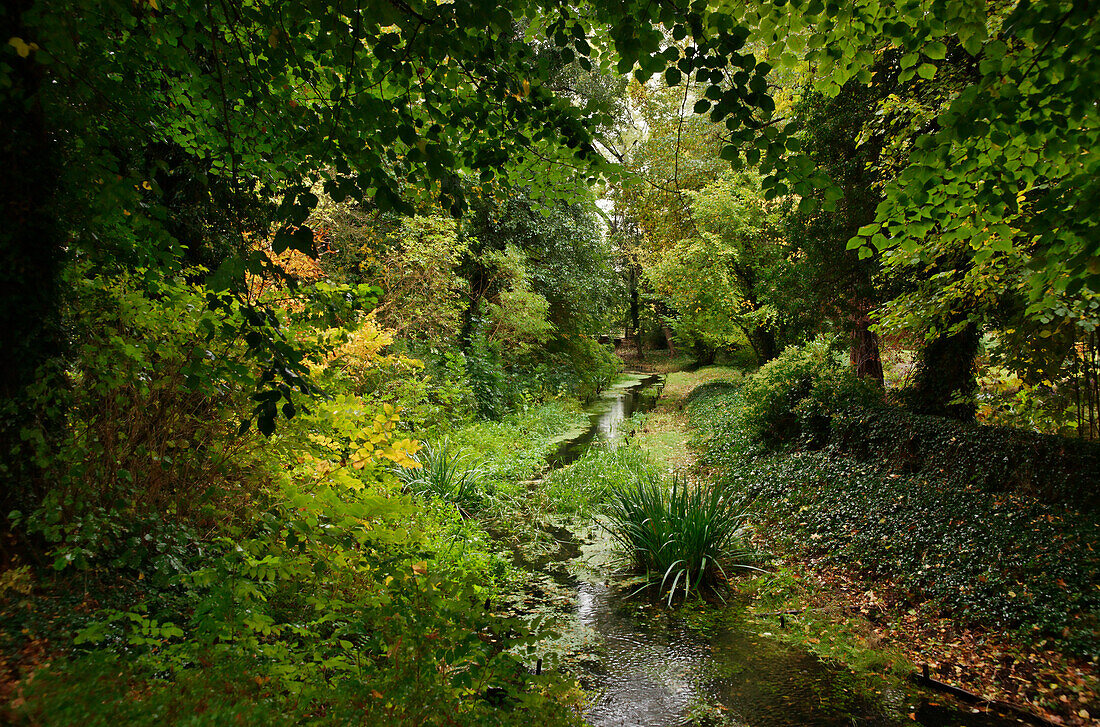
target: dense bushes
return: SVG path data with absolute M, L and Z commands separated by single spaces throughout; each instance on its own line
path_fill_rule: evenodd
M 884 409 L 834 408 L 824 429 L 795 414 L 785 418 L 776 401 L 792 401 L 792 407 L 800 412 L 820 413 L 813 397 L 793 398 L 789 392 L 821 390 L 805 380 L 805 369 L 781 362 L 764 372 L 766 379 L 737 388 L 716 383 L 695 391 L 688 404 L 704 459 L 737 502 L 753 508 L 802 547 L 873 574 L 889 577 L 908 591 L 913 601 L 931 599 L 957 618 L 1017 630 L 1031 639 L 1047 638 L 1081 655 L 1100 653 L 1100 526 L 1094 513 L 1011 490 L 1020 480 L 997 481 L 1026 456 L 1000 447 L 1015 441 L 1049 441 L 1024 433 L 984 429 L 928 417 L 914 417 Z M 1060 460 L 1052 443 L 1042 454 L 1053 473 L 1087 470 L 1088 456 Z M 926 441 L 918 446 L 892 434 L 899 422 L 909 422 Z M 885 462 L 852 459 L 850 452 L 888 456 Z M 773 424 L 789 434 L 778 437 L 760 429 Z M 790 435 L 792 422 L 799 422 L 797 438 Z M 829 433 L 825 442 L 812 436 L 822 431 Z M 768 453 L 765 441 L 782 451 Z M 806 445 L 800 450 L 790 448 L 791 442 Z M 894 465 L 913 462 L 907 471 Z
M 828 440 L 832 420 L 835 414 L 881 402 L 881 392 L 872 385 L 857 378 L 839 364 L 828 340 L 820 338 L 804 347 L 789 347 L 780 356 L 763 366 L 739 388 L 736 408 L 716 413 L 713 424 L 720 429 L 713 433 L 723 447 L 750 451 L 771 450 L 796 446 L 812 449 L 821 448 Z M 689 396 L 688 403 L 697 407 L 701 400 L 728 391 L 731 385 L 717 382 Z
M 885 404 L 882 394 L 874 385 L 855 378 L 847 368 L 837 362 L 822 339 L 801 348 L 790 348 L 739 386 L 719 381 L 700 387 L 687 399 L 698 420 L 707 422 L 708 440 L 704 462 L 726 452 L 758 453 L 790 449 L 813 450 L 825 447 L 861 459 L 873 458 L 882 465 L 904 473 L 921 472 L 975 486 L 990 492 L 1016 492 L 1088 509 L 1100 507 L 1100 443 L 1002 427 L 992 427 L 915 414 Z M 728 394 L 737 388 L 737 405 L 730 408 Z
M 497 342 L 489 340 L 479 332 L 472 340 L 465 357 L 470 384 L 476 400 L 478 413 L 487 418 L 499 419 L 510 413 L 552 398 L 566 396 L 588 401 L 600 393 L 615 377 L 623 365 L 609 346 L 604 345 L 587 336 L 553 337 L 536 354 L 522 355 L 505 351 Z
M 1078 507 L 1093 509 L 1100 507 L 1100 443 L 1009 428 L 975 425 L 936 417 L 915 415 L 900 410 L 879 408 L 845 412 L 834 418 L 830 446 L 858 458 L 873 457 L 900 471 L 930 473 L 968 483 L 990 492 L 1014 492 L 1033 495 L 1049 502 L 1066 502 Z

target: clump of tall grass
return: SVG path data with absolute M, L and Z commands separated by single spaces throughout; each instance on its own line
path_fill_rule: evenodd
M 614 492 L 637 486 L 640 482 L 660 479 L 660 467 L 642 450 L 635 446 L 623 445 L 615 447 L 598 445 L 590 447 L 573 463 L 550 473 L 543 487 L 543 494 L 551 508 L 562 514 L 587 513 L 597 505 L 607 502 Z
M 608 509 L 606 527 L 614 539 L 624 547 L 636 568 L 646 574 L 649 585 L 657 585 L 660 593 L 667 591 L 670 606 L 678 592 L 686 597 L 705 588 L 713 588 L 727 578 L 725 569 L 730 567 L 756 569 L 750 564 L 757 559 L 744 545 L 745 515 L 717 488 L 694 485 L 681 478 L 674 478 L 670 487 L 657 479 L 647 479 L 615 491 Z
M 428 443 L 414 456 L 421 465 L 419 469 L 409 468 L 398 469 L 398 475 L 409 492 L 427 498 L 435 497 L 452 502 L 462 510 L 467 511 L 479 506 L 484 496 L 482 489 L 483 471 L 473 461 L 471 457 L 452 445 L 447 438 L 435 443 Z

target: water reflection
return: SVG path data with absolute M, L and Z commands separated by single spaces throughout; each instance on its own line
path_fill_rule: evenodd
M 661 386 L 664 377 L 660 375 L 631 374 L 623 381 L 605 391 L 602 397 L 586 408 L 589 415 L 590 428 L 581 435 L 562 444 L 558 451 L 548 458 L 552 467 L 561 467 L 572 463 L 594 443 L 613 445 L 621 440 L 627 428 L 626 423 L 635 413 L 652 409 L 656 402 L 656 397 L 645 393 L 649 387 Z

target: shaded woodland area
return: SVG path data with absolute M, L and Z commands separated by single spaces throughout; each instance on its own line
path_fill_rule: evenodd
M 868 625 L 852 651 L 826 651 L 820 633 L 842 627 L 805 616 L 802 648 L 862 675 L 948 644 L 1003 654 L 950 677 L 1056 724 L 1089 724 L 1099 712 L 1100 496 L 1100 26 L 1096 4 L 1069 0 L 1021 2 L 776 0 L 772 2 L 259 2 L 13 0 L 1 10 L 7 32 L 0 54 L 0 478 L 0 715 L 16 724 L 529 724 L 584 724 L 593 698 L 567 654 L 551 669 L 548 620 L 498 606 L 527 592 L 538 570 L 505 552 L 599 524 L 617 544 L 622 570 L 654 607 L 719 620 L 757 613 L 816 612 L 849 577 Z M 652 407 L 621 425 L 634 439 L 555 465 L 553 454 L 586 431 L 608 394 L 625 391 L 623 371 L 659 372 Z M 896 646 L 908 656 L 865 658 Z

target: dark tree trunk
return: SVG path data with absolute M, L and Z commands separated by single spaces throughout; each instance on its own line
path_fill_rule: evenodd
M 975 324 L 969 323 L 953 335 L 942 335 L 927 343 L 922 351 L 914 373 L 914 380 L 909 395 L 909 406 L 915 413 L 942 416 L 965 421 L 974 419 L 976 408 L 974 397 L 977 387 L 975 362 L 980 340 L 980 332 Z
M 750 337 L 750 341 L 757 356 L 758 363 L 762 365 L 775 358 L 778 354 L 776 337 L 773 331 L 762 327 L 755 329 Z
M 669 326 L 662 324 L 661 328 L 666 341 L 666 345 L 669 352 L 670 356 L 676 356 L 676 350 L 673 336 L 673 332 Z
M 62 391 L 60 374 L 66 349 L 60 314 L 60 277 L 65 257 L 65 236 L 57 221 L 54 200 L 61 171 L 59 146 L 43 111 L 39 91 L 46 84 L 32 49 L 25 58 L 9 52 L 7 62 L 11 64 L 10 86 L 0 93 L 0 164 L 5 171 L 0 180 L 0 294 L 0 481 L 0 518 L 12 510 L 33 506 L 42 493 L 39 489 L 43 480 L 32 463 L 36 460 L 20 432 L 27 427 L 43 435 L 48 447 L 64 427 L 63 408 L 48 400 Z M 29 3 L 6 1 L 1 12 L 10 37 L 33 38 L 23 25 L 21 15 Z M 47 383 L 47 389 L 31 395 L 28 388 L 37 382 Z
M 885 385 L 878 336 L 870 328 L 871 321 L 868 312 L 862 311 L 852 315 L 850 320 L 852 325 L 850 356 L 850 362 L 858 378 L 868 378 L 878 383 L 880 387 Z
M 638 360 L 641 361 L 643 357 L 643 348 L 640 324 L 640 306 L 638 286 L 639 274 L 639 267 L 636 262 L 631 262 L 629 279 L 630 299 L 630 322 L 630 333 L 628 337 L 634 342 Z

